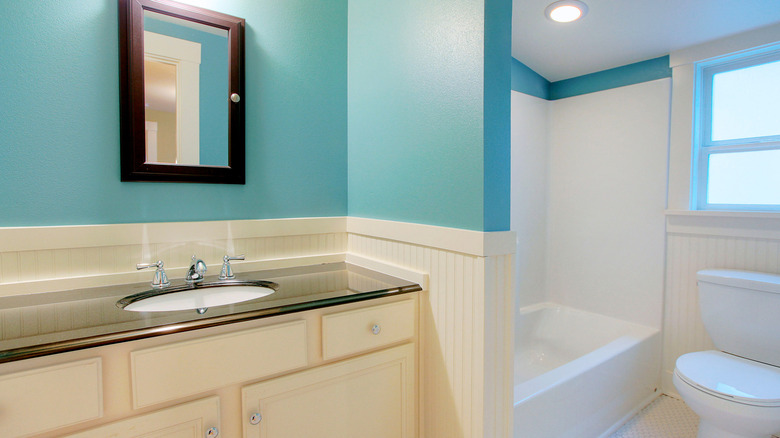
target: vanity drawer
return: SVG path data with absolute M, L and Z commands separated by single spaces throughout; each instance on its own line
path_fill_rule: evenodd
M 189 437 L 198 438 L 207 437 L 208 430 L 214 428 L 215 432 L 219 432 L 220 420 L 220 412 L 219 397 L 212 397 L 184 404 L 121 420 L 67 436 L 67 438 L 130 438 L 177 437 L 184 438 Z
M 100 418 L 103 414 L 102 397 L 102 367 L 100 357 L 86 360 L 0 376 L 0 429 L 3 437 L 20 437 Z
M 413 337 L 415 332 L 415 300 L 405 300 L 398 302 L 326 315 L 322 317 L 323 345 L 323 358 L 326 360 L 360 352 L 408 339 Z
M 172 400 L 306 366 L 308 362 L 307 335 L 306 320 L 291 322 L 161 346 L 132 352 L 131 364 L 134 409 Z

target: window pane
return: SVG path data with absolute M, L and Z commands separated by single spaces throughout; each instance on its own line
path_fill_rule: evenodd
M 720 73 L 713 75 L 712 96 L 712 141 L 780 135 L 780 111 L 777 106 L 780 101 L 780 60 L 751 67 Z
M 711 204 L 752 204 L 756 205 L 775 204 L 780 205 L 780 150 L 758 151 L 714 154 L 709 154 L 709 181 L 707 189 L 707 202 Z

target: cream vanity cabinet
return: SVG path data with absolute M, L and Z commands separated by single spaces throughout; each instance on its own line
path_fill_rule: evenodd
M 205 399 L 176 406 L 112 423 L 75 434 L 67 435 L 67 438 L 211 438 L 216 438 L 219 434 L 220 407 L 218 397 L 210 397 Z
M 0 365 L 0 406 L 0 429 L 14 437 L 127 438 L 217 438 L 258 437 L 325 438 L 331 437 L 414 438 L 417 433 L 417 294 L 404 294 L 297 312 L 175 334 L 132 341 L 34 359 L 47 367 L 24 369 L 25 360 Z M 40 415 L 40 407 L 53 411 L 52 415 Z M 15 406 L 10 416 L 3 415 L 8 406 Z M 25 394 L 25 389 L 34 386 L 36 391 Z M 52 424 L 38 424 L 42 417 Z
M 415 346 L 412 342 L 350 358 L 286 376 L 246 386 L 242 389 L 242 407 L 244 415 L 244 438 L 292 438 L 296 437 L 327 438 L 371 437 L 376 438 L 411 438 L 416 436 Z M 322 340 L 323 356 L 327 359 L 351 354 L 412 338 L 414 334 L 414 301 L 408 300 L 379 306 L 324 315 L 322 319 Z

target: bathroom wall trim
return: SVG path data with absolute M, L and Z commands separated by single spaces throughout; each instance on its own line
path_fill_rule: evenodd
M 350 233 L 409 243 L 447 250 L 476 256 L 485 257 L 514 254 L 516 242 L 516 232 L 509 231 L 484 232 L 428 225 L 353 217 L 348 217 L 346 231 Z
M 672 211 L 667 211 L 667 233 L 672 234 L 718 236 L 780 240 L 780 214 L 776 213 L 758 212 L 673 211 Z
M 64 226 L 0 227 L 0 252 L 18 251 L 51 250 L 65 248 L 79 248 L 218 240 L 283 236 L 293 236 L 348 232 L 438 248 L 478 256 L 487 256 L 511 254 L 515 251 L 515 233 L 511 231 L 485 232 L 412 223 L 350 217 L 326 217 L 322 218 L 301 218 L 221 221 L 177 222 Z
M 228 240 L 232 238 L 248 238 L 304 235 L 345 232 L 346 217 L 327 217 L 325 218 L 306 218 L 220 221 L 178 222 L 59 226 L 14 227 L 0 228 L 0 252 L 14 251 L 47 250 L 65 248 L 81 248 L 107 246 L 216 240 Z

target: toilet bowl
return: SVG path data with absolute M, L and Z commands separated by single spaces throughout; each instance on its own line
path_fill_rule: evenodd
M 749 360 L 718 351 L 704 351 L 686 354 L 678 358 L 673 377 L 673 382 L 683 400 L 700 417 L 699 438 L 733 438 L 744 437 L 767 438 L 780 430 L 780 368 Z
M 774 434 L 780 434 L 780 331 L 777 321 L 780 314 L 780 276 L 742 271 L 710 270 L 698 272 L 702 320 L 718 351 L 704 351 L 685 354 L 677 359 L 672 381 L 683 400 L 700 418 L 698 438 L 769 438 Z

